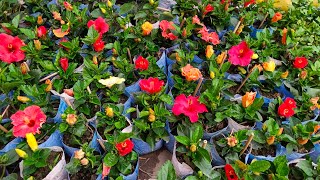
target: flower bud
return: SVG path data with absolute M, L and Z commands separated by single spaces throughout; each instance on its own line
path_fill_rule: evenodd
M 272 145 L 273 144 L 275 140 L 275 136 L 269 136 L 271 137 L 267 138 L 267 143 L 268 145 Z
M 76 151 L 75 150 L 74 157 L 76 159 L 82 160 L 80 159 L 84 158 L 85 154 L 81 148 L 80 150 Z
M 113 57 L 114 56 L 118 56 L 118 53 L 116 49 L 114 48 L 112 48 Z
M 73 125 L 77 122 L 77 115 L 73 114 L 68 114 L 66 120 L 67 123 L 72 126 Z
M 29 146 L 32 150 L 33 151 L 37 150 L 38 148 L 38 144 L 35 137 L 32 133 L 27 133 L 26 136 L 27 142 Z
M 111 1 L 109 0 L 107 0 L 107 6 L 111 8 L 113 7 L 111 6 L 113 6 Z
M 277 136 L 280 136 L 283 132 L 284 128 L 280 128 L 277 134 Z
M 111 118 L 114 116 L 114 113 L 112 108 L 108 107 L 105 109 L 105 111 L 106 115 Z
M 215 73 L 212 71 L 210 71 L 210 78 L 213 79 L 215 78 Z
M 149 0 L 150 5 L 153 5 L 154 4 L 154 0 Z
M 226 55 L 226 52 L 222 52 L 221 54 L 217 56 L 216 62 L 219 64 L 221 64 L 224 59 Z
M 307 76 L 307 74 L 308 74 L 306 70 L 305 70 L 301 71 L 301 72 L 299 76 L 302 80 L 305 80 Z
M 190 151 L 192 152 L 196 152 L 197 148 L 198 147 L 194 144 L 193 143 L 190 147 Z
M 19 157 L 24 158 L 28 157 L 27 153 L 24 151 L 20 149 L 16 148 L 15 150 Z
M 182 37 L 186 38 L 187 36 L 187 32 L 185 27 L 182 32 Z
M 154 122 L 156 118 L 155 115 L 151 114 L 150 114 L 148 118 L 149 122 Z
M 178 52 L 175 53 L 176 57 L 176 60 L 180 62 L 181 61 L 181 57 L 180 57 Z
M 207 45 L 205 52 L 206 54 L 206 58 L 209 59 L 211 58 L 214 53 L 213 46 L 211 45 Z
M 89 163 L 88 159 L 84 158 L 80 161 L 83 166 L 85 166 L 89 164 Z
M 96 57 L 94 54 L 93 59 L 93 63 L 96 65 L 98 65 L 97 55 Z
M 73 9 L 72 5 L 68 2 L 66 1 L 64 1 L 63 4 L 65 8 L 69 11 L 72 11 Z
M 239 71 L 243 74 L 246 74 L 248 72 L 242 67 L 239 66 L 237 67 Z
M 48 85 L 45 90 L 47 92 L 51 91 L 52 89 L 52 83 L 50 79 L 47 79 L 45 82 L 46 85 Z
M 17 100 L 23 103 L 25 103 L 31 100 L 31 99 L 25 96 L 17 96 Z
M 40 40 L 34 40 L 34 43 L 36 50 L 40 51 L 41 49 L 41 44 Z
M 299 138 L 298 141 L 299 144 L 302 145 L 306 144 L 307 143 L 309 139 L 307 139 Z
M 101 11 L 104 15 L 106 13 L 106 9 L 101 7 L 100 8 Z
M 289 71 L 288 70 L 286 71 L 285 72 L 281 74 L 281 78 L 284 79 L 286 79 L 289 74 Z
M 40 14 L 37 18 L 37 24 L 39 25 L 43 24 L 43 20 L 41 15 Z
M 23 75 L 30 71 L 28 64 L 26 62 L 22 62 L 24 63 L 20 64 L 20 68 L 21 72 Z
M 72 89 L 64 89 L 64 93 L 65 93 L 70 96 L 73 97 L 74 93 Z
M 259 58 L 258 54 L 254 53 L 251 58 L 254 59 L 254 60 Z

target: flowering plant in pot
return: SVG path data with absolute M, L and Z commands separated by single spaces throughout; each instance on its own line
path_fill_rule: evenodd
M 109 178 L 113 178 L 115 179 L 121 176 L 128 176 L 137 178 L 138 155 L 133 149 L 134 145 L 132 141 L 128 138 L 132 136 L 132 133 L 115 133 L 113 137 L 108 137 L 106 142 L 104 142 L 105 149 L 106 153 L 103 159 L 102 172 L 102 178 L 106 177 L 107 175 Z
M 95 149 L 91 148 L 88 144 L 89 143 L 84 143 L 79 150 L 75 151 L 74 155 L 71 159 L 66 165 L 66 170 L 68 171 L 70 179 L 76 179 L 80 177 L 87 177 L 88 179 L 92 179 L 92 178 L 96 179 L 98 167 L 101 164 L 102 156 L 95 152 Z

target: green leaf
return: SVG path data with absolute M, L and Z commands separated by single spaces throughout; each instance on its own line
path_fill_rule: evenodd
M 10 174 L 3 178 L 2 180 L 15 180 L 19 179 L 18 175 L 15 173 L 11 173 L 13 174 Z
M 118 156 L 116 154 L 112 153 L 107 153 L 103 160 L 103 161 L 107 167 L 108 166 L 111 167 L 117 164 L 118 160 Z
M 12 20 L 12 23 L 15 28 L 19 28 L 18 27 L 20 20 L 21 15 L 20 14 L 16 15 Z
M 173 105 L 173 99 L 170 95 L 166 94 L 161 95 L 159 98 L 161 98 L 159 99 L 166 103 L 170 105 Z
M 36 37 L 35 32 L 29 29 L 23 28 L 19 28 L 21 32 L 27 36 L 28 38 L 33 39 Z
M 308 160 L 300 160 L 302 161 L 298 162 L 296 166 L 300 168 L 307 176 L 311 176 L 312 178 L 313 174 L 313 168 L 311 164 Z
M 176 180 L 176 177 L 175 170 L 172 163 L 168 160 L 160 169 L 158 172 L 157 176 L 157 180 Z
M 69 125 L 65 123 L 61 123 L 59 126 L 59 130 L 62 134 L 64 132 L 68 129 Z
M 203 130 L 201 125 L 197 124 L 195 124 L 194 128 L 191 128 L 190 135 L 190 139 L 191 143 L 195 143 L 199 142 L 199 138 L 200 140 L 203 136 Z
M 278 174 L 282 176 L 286 176 L 288 175 L 290 170 L 287 164 L 288 160 L 287 162 L 286 156 L 277 156 L 274 160 L 274 162 L 273 162 L 276 168 L 277 175 Z
M 119 14 L 121 14 L 119 15 L 125 14 L 129 12 L 134 9 L 135 5 L 132 3 L 127 3 L 123 4 L 120 8 Z
M 263 172 L 269 169 L 270 167 L 270 162 L 269 162 L 265 160 L 257 160 L 259 161 L 255 161 L 249 165 L 249 169 L 254 172 Z
M 190 139 L 188 137 L 184 136 L 175 136 L 175 139 L 180 143 L 186 146 L 189 146 L 190 144 Z
M 14 149 L 11 150 L 0 156 L 0 162 L 1 160 L 0 166 L 8 166 L 18 161 L 19 160 L 19 156 L 16 153 Z
M 204 175 L 211 179 L 219 178 L 221 176 L 220 173 L 212 169 L 212 167 L 211 162 L 204 158 L 198 159 L 200 158 L 193 160 L 192 162 L 202 171 Z

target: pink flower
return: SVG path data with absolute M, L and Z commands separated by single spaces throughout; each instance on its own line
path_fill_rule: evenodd
M 198 113 L 208 112 L 208 111 L 205 105 L 200 103 L 198 100 L 199 97 L 190 96 L 186 97 L 185 94 L 181 94 L 175 98 L 174 104 L 172 110 L 173 114 L 177 116 L 181 114 L 188 116 L 191 122 L 194 123 L 198 121 Z
M 201 25 L 200 20 L 196 14 L 192 19 L 192 24 L 196 24 Z
M 205 40 L 204 41 L 212 43 L 214 45 L 216 45 L 220 43 L 218 34 L 215 32 L 213 32 L 209 33 L 207 28 L 204 25 L 203 27 L 199 32 L 201 35 L 201 39 Z
M 250 49 L 245 41 L 242 41 L 239 45 L 233 46 L 231 48 L 228 52 L 229 56 L 229 60 L 231 64 L 235 65 L 246 66 L 250 64 L 251 58 L 253 54 L 253 51 Z
M 105 163 L 103 163 L 103 168 L 102 175 L 102 179 L 103 179 L 108 176 L 109 172 L 110 174 L 111 167 L 105 165 Z
M 91 28 L 89 27 L 94 26 L 94 29 L 99 32 L 100 36 L 105 33 L 108 32 L 109 28 L 109 25 L 105 22 L 105 18 L 104 20 L 101 16 L 99 17 L 95 20 L 96 21 L 90 20 L 87 24 L 88 28 Z
M 13 36 L 2 33 L 0 35 L 1 42 L 0 40 L 0 60 L 4 62 L 9 63 L 18 62 L 24 60 L 25 56 L 24 52 L 25 51 L 21 50 L 21 47 L 25 45 L 23 41 L 18 37 L 13 37 Z
M 9 118 L 12 120 L 13 130 L 13 135 L 16 137 L 24 137 L 28 133 L 36 134 L 36 133 L 40 134 L 40 130 L 39 130 L 42 126 L 42 124 L 46 122 L 46 116 L 42 111 L 40 107 L 35 105 L 33 105 L 26 108 L 22 111 L 20 110 L 18 111 Z
M 173 34 L 172 31 L 172 30 L 176 30 L 174 26 L 173 25 L 174 23 L 173 22 L 169 22 L 166 20 L 162 20 L 159 24 L 160 28 L 162 31 L 162 36 L 167 39 L 174 40 L 178 38 L 178 37 Z

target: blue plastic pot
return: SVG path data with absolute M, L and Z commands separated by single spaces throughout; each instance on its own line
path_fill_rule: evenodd
M 47 140 L 43 143 L 39 145 L 39 148 L 44 148 L 48 147 L 57 146 L 62 147 L 61 134 L 57 129 L 55 132 L 51 134 Z
M 163 145 L 164 141 L 162 139 L 157 142 L 156 143 L 154 149 L 152 149 L 148 143 L 142 140 L 138 139 L 132 138 L 132 142 L 134 143 L 134 151 L 135 151 L 140 155 L 144 155 L 155 151 L 160 149 Z
M 264 29 L 258 29 L 252 26 L 249 26 L 250 30 L 251 28 L 250 36 L 253 38 L 257 38 L 257 33 L 259 32 L 263 32 Z M 274 29 L 270 27 L 266 29 L 269 30 L 269 31 L 272 35 L 274 31 Z

